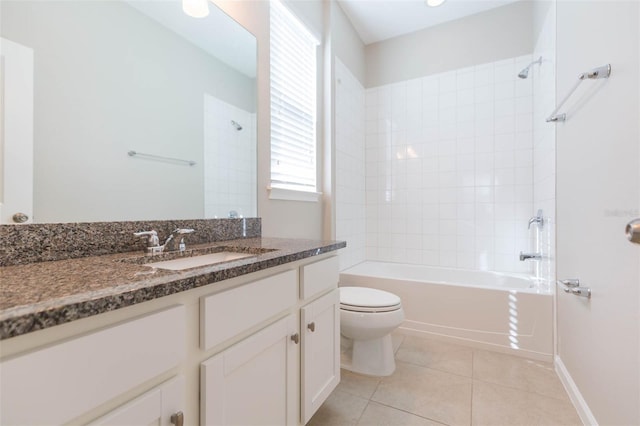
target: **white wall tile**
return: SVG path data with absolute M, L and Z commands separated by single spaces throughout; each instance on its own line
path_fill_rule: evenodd
M 365 249 L 360 252 L 385 260 L 487 270 L 519 271 L 523 268 L 517 257 L 517 252 L 528 249 L 520 246 L 529 241 L 526 224 L 533 208 L 535 175 L 533 110 L 532 81 L 522 82 L 516 76 L 522 62 L 530 61 L 530 55 L 497 62 L 366 90 L 362 114 L 367 124 L 362 126 L 366 137 L 365 165 L 366 207 L 362 209 L 370 220 L 366 220 Z M 358 180 L 351 170 L 346 177 Z M 535 193 L 541 196 L 548 194 L 546 190 Z
M 402 97 L 402 85 L 391 92 L 387 89 L 376 89 L 365 91 L 359 82 L 340 61 L 336 61 L 336 96 L 335 103 L 336 125 L 336 239 L 347 241 L 347 247 L 339 252 L 340 270 L 345 269 L 365 260 L 365 257 L 379 258 L 378 242 L 377 211 L 378 178 L 377 167 L 372 167 L 380 160 L 377 150 L 380 140 L 379 135 L 381 128 L 385 134 L 389 126 L 388 116 L 390 101 L 394 95 Z

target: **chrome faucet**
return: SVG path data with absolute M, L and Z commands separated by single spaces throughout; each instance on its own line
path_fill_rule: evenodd
M 134 233 L 134 236 L 142 237 L 147 237 L 147 241 L 146 254 L 153 255 L 160 254 L 166 251 L 170 251 L 174 249 L 175 236 L 187 234 L 195 232 L 195 229 L 178 228 L 170 234 L 162 245 L 159 244 L 159 239 L 155 230 Z M 184 237 L 182 237 L 179 245 L 180 251 L 184 251 L 186 247 L 184 243 Z
M 147 241 L 146 254 L 153 255 L 158 254 L 162 252 L 164 248 L 159 245 L 159 239 L 155 230 L 150 230 L 152 231 L 147 231 L 137 232 L 132 235 L 139 237 L 146 237 Z
M 542 209 L 538 209 L 536 216 L 533 217 L 529 219 L 528 225 L 528 229 L 530 229 L 532 224 L 534 223 L 538 224 L 538 227 L 541 228 L 544 226 L 544 221 Z
M 176 236 L 181 235 L 179 246 L 179 251 L 183 251 L 187 248 L 184 242 L 184 234 L 189 234 L 195 232 L 195 229 L 183 228 L 176 228 L 169 236 L 166 240 L 162 247 L 163 247 L 163 251 L 170 251 L 175 250 L 175 244 Z
M 526 253 L 520 252 L 520 253 L 519 257 L 520 261 L 531 260 L 541 260 L 542 257 L 540 253 Z

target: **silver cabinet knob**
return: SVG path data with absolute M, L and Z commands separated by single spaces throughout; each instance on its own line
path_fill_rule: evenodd
M 312 323 L 309 323 L 307 327 L 311 332 L 315 332 L 315 322 L 310 322 Z
M 12 217 L 12 220 L 16 223 L 24 223 L 28 221 L 29 220 L 29 216 L 26 214 L 21 212 L 17 212 L 19 213 L 15 213 Z
M 625 233 L 629 241 L 633 243 L 640 244 L 640 218 L 631 221 L 627 224 L 625 229 Z
M 291 340 L 296 344 L 300 343 L 299 342 L 299 334 L 297 333 L 291 336 Z

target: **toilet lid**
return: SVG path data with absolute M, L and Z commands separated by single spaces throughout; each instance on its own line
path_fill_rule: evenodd
M 353 311 L 369 312 L 374 311 L 381 312 L 388 311 L 392 311 L 400 308 L 401 300 L 397 295 L 384 291 L 370 288 L 360 287 L 340 287 L 340 300 L 341 308 Z

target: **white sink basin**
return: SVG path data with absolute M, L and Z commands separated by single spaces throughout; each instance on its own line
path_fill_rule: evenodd
M 255 256 L 255 254 L 231 252 L 220 252 L 203 255 L 181 258 L 177 259 L 145 264 L 145 266 L 149 266 L 162 269 L 178 271 L 192 268 L 226 262 L 243 258 Z

